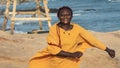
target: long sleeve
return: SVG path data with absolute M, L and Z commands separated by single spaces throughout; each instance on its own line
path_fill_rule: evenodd
M 83 53 L 85 52 L 87 48 L 89 48 L 93 47 L 88 44 L 89 43 L 83 42 L 82 45 L 78 45 L 76 51 L 79 51 Z
M 47 48 L 48 52 L 54 55 L 58 54 L 61 50 L 62 49 L 58 46 L 60 46 L 59 43 L 59 39 L 57 34 L 56 25 L 57 24 L 53 25 L 50 29 L 47 39 L 48 47 Z
M 105 50 L 106 48 L 106 46 L 101 42 L 93 36 L 93 35 L 83 28 L 79 26 L 79 28 L 80 36 L 89 44 L 102 50 Z

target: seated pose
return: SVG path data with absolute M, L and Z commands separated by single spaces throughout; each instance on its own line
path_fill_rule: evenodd
M 82 57 L 85 50 L 90 47 L 95 47 L 105 51 L 109 54 L 110 57 L 114 58 L 115 56 L 115 51 L 107 47 L 101 42 L 98 40 L 90 33 L 85 29 L 82 27 L 72 22 L 71 21 L 71 20 L 73 16 L 73 14 L 72 9 L 66 6 L 64 6 L 60 8 L 59 9 L 57 13 L 57 16 L 60 21 L 55 23 L 50 29 L 47 39 L 47 42 L 48 46 L 44 49 L 33 56 L 29 63 L 29 68 L 79 68 L 80 63 L 81 61 L 81 57 Z

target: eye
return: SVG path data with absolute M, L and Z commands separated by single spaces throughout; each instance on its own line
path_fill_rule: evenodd
M 66 16 L 63 14 L 59 15 L 62 16 Z
M 71 14 L 62 14 L 59 16 L 71 16 Z
M 66 16 L 71 16 L 71 14 L 66 14 Z

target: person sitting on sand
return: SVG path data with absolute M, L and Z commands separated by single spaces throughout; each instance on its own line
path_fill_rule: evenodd
M 85 29 L 79 25 L 74 23 L 75 22 L 71 22 L 72 16 L 73 18 L 73 13 L 72 9 L 67 6 L 64 6 L 60 8 L 59 9 L 57 13 L 57 16 L 60 21 L 54 24 L 50 29 L 47 39 L 48 46 L 44 49 L 33 56 L 29 63 L 29 68 L 79 68 L 80 62 L 81 62 L 81 58 L 83 55 L 83 54 L 87 48 L 94 47 L 98 48 L 105 51 L 109 54 L 110 57 L 114 58 L 115 56 L 115 52 L 114 50 L 107 47 L 101 42 L 98 40 L 90 33 Z

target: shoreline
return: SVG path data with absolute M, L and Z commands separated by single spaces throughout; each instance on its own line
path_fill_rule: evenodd
M 89 32 L 94 33 L 116 33 L 120 34 L 120 30 L 110 31 L 105 31 L 107 32 L 103 31 L 103 32 L 100 31 L 88 30 Z M 27 32 L 19 31 L 14 31 L 14 34 L 30 34 L 34 34 L 34 30 L 30 30 L 32 31 Z M 42 31 L 44 32 L 39 33 L 41 32 L 38 32 L 38 34 L 44 34 L 45 32 L 45 34 L 49 32 L 50 31 Z M 8 31 L 4 31 L 9 34 L 10 33 L 10 29 L 10 28 L 6 30 Z M 2 30 L 1 31 L 2 27 L 3 26 L 0 26 L 0 33 Z M 35 31 L 36 31 L 40 31 L 36 29 Z M 31 32 L 33 31 L 33 33 Z M 35 32 L 35 34 L 36 34 L 36 33 Z

